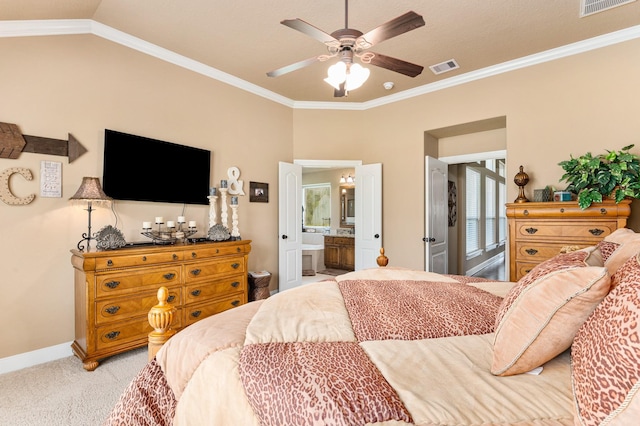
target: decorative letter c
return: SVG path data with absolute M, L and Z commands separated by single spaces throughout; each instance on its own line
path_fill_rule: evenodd
M 18 198 L 11 193 L 9 182 L 11 176 L 15 173 L 22 175 L 26 180 L 31 181 L 33 178 L 31 171 L 25 168 L 16 167 L 10 168 L 0 172 L 0 200 L 9 205 L 25 205 L 31 203 L 35 197 L 35 193 L 22 198 Z

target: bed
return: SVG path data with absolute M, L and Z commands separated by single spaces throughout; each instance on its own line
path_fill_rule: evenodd
M 131 383 L 104 424 L 108 425 L 484 425 L 632 425 L 640 419 L 640 401 L 636 396 L 640 374 L 640 341 L 637 328 L 640 311 L 640 237 L 626 228 L 607 236 L 600 245 L 559 255 L 537 266 L 516 284 L 389 267 L 357 271 L 276 294 L 203 320 L 174 335 Z

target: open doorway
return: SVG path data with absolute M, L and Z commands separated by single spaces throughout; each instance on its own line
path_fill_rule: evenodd
M 502 280 L 506 279 L 506 251 L 507 240 L 505 208 L 506 192 L 505 178 L 508 174 L 506 166 L 506 117 L 495 118 L 457 125 L 425 132 L 425 155 L 435 157 L 448 164 L 449 219 L 448 234 L 448 272 L 453 274 L 483 276 L 491 279 Z

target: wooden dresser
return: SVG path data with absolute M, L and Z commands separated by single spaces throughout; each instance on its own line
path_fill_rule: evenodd
M 324 236 L 324 259 L 325 267 L 346 270 L 354 270 L 355 264 L 355 241 L 354 237 L 330 236 Z
M 594 245 L 618 228 L 625 227 L 630 213 L 630 200 L 623 200 L 620 204 L 610 201 L 594 204 L 585 210 L 581 210 L 576 202 L 531 202 L 506 204 L 506 213 L 508 220 L 510 248 L 509 254 L 510 258 L 509 280 L 516 282 L 536 265 L 558 254 L 564 246 L 577 246 L 581 248 Z
M 147 344 L 147 335 L 152 329 L 147 320 L 148 310 L 158 303 L 156 295 L 159 287 L 164 285 L 169 291 L 169 301 L 177 310 L 172 328 L 178 330 L 206 317 L 246 303 L 248 298 L 247 267 L 248 255 L 251 249 L 250 240 L 226 242 L 211 242 L 162 246 L 156 245 L 129 247 L 117 250 L 86 252 L 72 250 L 72 263 L 75 274 L 75 340 L 72 345 L 73 352 L 82 360 L 86 370 L 91 371 L 98 367 L 98 360 Z

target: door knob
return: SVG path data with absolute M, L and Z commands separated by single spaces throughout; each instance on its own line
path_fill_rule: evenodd
M 435 238 L 431 237 L 425 237 L 421 240 L 423 240 L 423 242 L 435 242 L 436 240 Z
M 379 234 L 375 234 L 374 237 L 375 238 L 377 239 L 380 238 Z
M 288 236 L 286 235 L 282 235 L 282 238 L 283 240 L 288 238 Z

